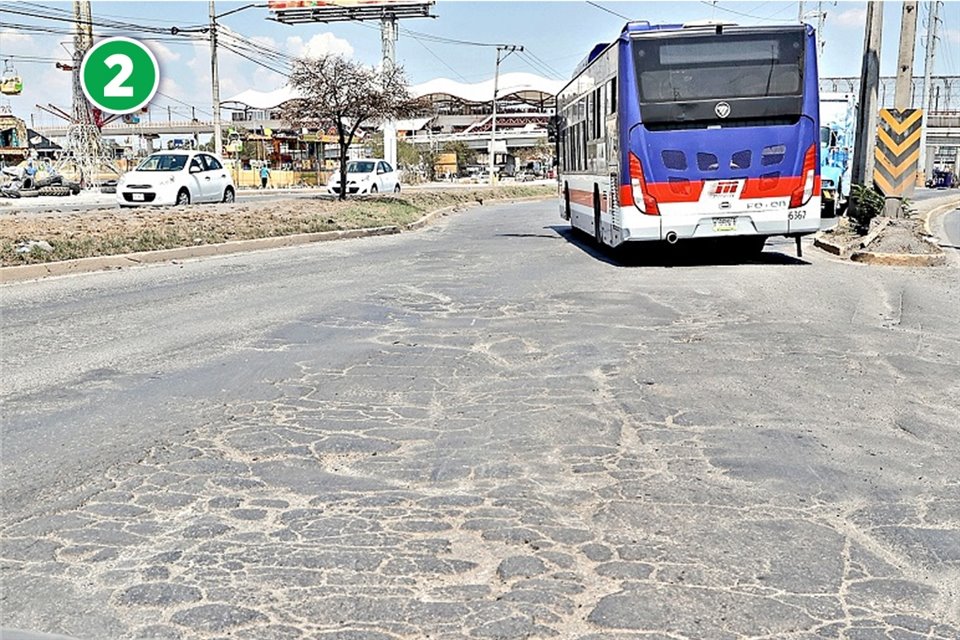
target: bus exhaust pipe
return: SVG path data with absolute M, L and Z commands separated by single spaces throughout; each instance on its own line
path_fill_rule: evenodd
M 669 231 L 665 237 L 666 242 L 671 245 L 675 245 L 677 243 L 678 239 L 677 233 L 674 231 Z

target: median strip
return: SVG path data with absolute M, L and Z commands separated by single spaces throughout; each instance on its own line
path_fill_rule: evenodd
M 154 263 L 317 242 L 389 234 L 420 228 L 444 213 L 493 200 L 541 199 L 556 195 L 553 186 L 512 186 L 481 189 L 420 192 L 397 196 L 333 201 L 325 199 L 303 198 L 264 203 L 125 210 L 113 209 L 35 215 L 3 212 L 0 217 L 0 282 L 11 282 L 67 274 L 120 268 L 137 264 Z M 49 250 L 38 247 L 39 242 L 45 243 Z

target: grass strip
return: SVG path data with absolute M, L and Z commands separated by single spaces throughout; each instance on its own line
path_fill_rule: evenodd
M 148 207 L 133 209 L 110 208 L 68 213 L 53 212 L 34 214 L 0 211 L 0 266 L 13 266 L 219 243 L 223 242 L 338 230 L 347 230 L 409 224 L 431 211 L 450 206 L 486 200 L 555 195 L 555 187 L 511 185 L 502 187 L 411 192 L 395 196 L 349 199 L 344 202 L 318 198 L 285 199 L 261 203 L 238 203 L 230 205 L 201 205 L 174 208 Z M 36 247 L 25 253 L 18 253 L 17 249 L 32 241 L 46 241 L 53 251 L 46 251 Z

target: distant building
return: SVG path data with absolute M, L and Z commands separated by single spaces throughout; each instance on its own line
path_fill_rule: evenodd
M 428 117 L 397 122 L 398 136 L 415 144 L 441 144 L 451 141 L 461 141 L 476 149 L 486 150 L 493 123 L 493 79 L 475 83 L 466 83 L 440 78 L 410 87 L 412 95 L 428 99 L 435 107 L 435 115 Z M 530 147 L 546 139 L 546 124 L 556 107 L 556 95 L 566 83 L 527 73 L 504 73 L 499 76 L 497 91 L 497 138 L 509 148 Z M 233 110 L 232 122 L 258 122 L 274 127 L 278 134 L 281 130 L 279 109 L 285 102 L 300 97 L 295 90 L 288 86 L 269 92 L 248 90 L 223 100 L 224 107 Z M 336 147 L 328 145 L 326 154 Z

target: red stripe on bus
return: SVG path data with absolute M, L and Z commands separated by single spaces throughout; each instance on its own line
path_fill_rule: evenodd
M 647 183 L 647 189 L 650 194 L 660 203 L 698 202 L 704 186 L 704 181 L 690 181 L 688 182 L 671 182 Z
M 793 192 L 803 188 L 803 177 L 790 177 L 773 178 L 747 178 L 738 199 L 748 199 L 782 197 L 790 197 Z M 705 181 L 690 181 L 688 182 L 670 182 L 648 183 L 647 188 L 649 192 L 659 203 L 686 203 L 699 201 L 705 185 Z M 813 195 L 821 195 L 821 181 L 818 175 L 815 180 Z M 630 189 L 630 185 L 622 185 L 621 190 Z
M 788 176 L 775 178 L 747 178 L 738 199 L 749 199 L 783 197 L 790 197 L 793 192 L 803 188 L 803 177 Z M 669 182 L 647 183 L 648 192 L 660 203 L 687 203 L 699 201 L 705 185 L 705 181 L 690 181 L 688 182 Z M 569 188 L 571 202 L 589 208 L 593 209 L 593 192 Z M 620 203 L 627 204 L 633 202 L 632 185 L 620 185 Z M 813 195 L 818 197 L 821 193 L 821 179 L 818 175 L 815 179 Z M 607 195 L 601 192 L 600 201 L 601 211 L 607 212 Z

